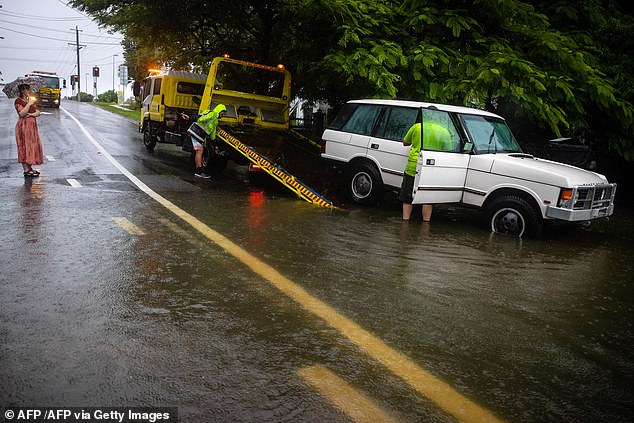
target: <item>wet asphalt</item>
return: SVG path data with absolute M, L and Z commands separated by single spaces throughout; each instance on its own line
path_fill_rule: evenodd
M 0 406 L 176 406 L 182 421 L 315 422 L 353 420 L 348 413 L 303 378 L 300 370 L 317 365 L 330 369 L 398 422 L 456 421 L 431 398 L 421 395 L 331 325 L 309 311 L 136 187 L 94 146 L 65 112 L 49 109 L 38 120 L 46 157 L 41 178 L 25 179 L 15 158 L 13 102 L 0 101 Z M 327 210 L 304 203 L 274 185 L 252 186 L 244 169 L 234 165 L 210 181 L 197 181 L 192 177 L 190 157 L 174 146 L 159 144 L 153 154 L 146 153 L 134 123 L 90 105 L 67 102 L 61 106 L 77 118 L 112 157 L 154 191 L 268 265 L 500 419 L 515 422 L 629 422 L 634 410 L 633 274 L 634 212 L 619 206 L 613 219 L 584 228 L 557 228 L 543 240 L 520 240 L 490 235 L 479 226 L 476 212 L 446 206 L 436 208 L 432 224 L 400 222 L 399 203 L 389 194 L 379 208 L 364 208 L 348 205 L 335 178 L 326 189 L 341 209 Z M 123 217 L 143 233 L 129 233 L 120 221 Z

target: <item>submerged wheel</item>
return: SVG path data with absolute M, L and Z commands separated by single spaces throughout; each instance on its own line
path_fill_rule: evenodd
M 541 236 L 543 232 L 543 221 L 541 217 L 532 205 L 527 201 L 520 197 L 512 195 L 505 195 L 493 200 L 486 208 L 486 218 L 485 222 L 492 232 L 519 237 L 528 237 L 537 238 Z
M 228 162 L 228 157 L 212 153 L 210 149 L 205 147 L 203 151 L 202 160 L 202 166 L 207 174 L 212 175 L 218 175 L 222 173 L 227 166 Z
M 347 192 L 350 199 L 356 203 L 364 205 L 371 205 L 377 203 L 380 199 L 383 193 L 383 183 L 379 172 L 373 164 L 367 163 L 361 163 L 352 167 L 348 174 Z
M 149 152 L 153 152 L 156 145 L 156 139 L 154 135 L 152 135 L 152 131 L 151 124 L 148 122 L 145 127 L 143 133 L 143 141 L 144 145 Z

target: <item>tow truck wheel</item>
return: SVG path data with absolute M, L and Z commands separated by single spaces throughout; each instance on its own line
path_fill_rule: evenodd
M 347 192 L 350 199 L 356 203 L 364 205 L 371 205 L 378 202 L 383 192 L 383 183 L 379 173 L 375 166 L 369 163 L 360 163 L 351 167 L 348 174 Z
M 151 124 L 148 122 L 145 126 L 144 130 L 143 131 L 143 142 L 148 152 L 153 152 L 156 145 L 156 140 L 154 136 L 152 134 L 151 128 Z
M 512 195 L 505 195 L 493 200 L 485 209 L 486 223 L 492 232 L 519 237 L 524 237 L 539 238 L 543 232 L 543 222 L 537 211 L 524 199 L 520 197 Z

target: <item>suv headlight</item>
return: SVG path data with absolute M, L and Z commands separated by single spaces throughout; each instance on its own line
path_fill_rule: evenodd
M 560 194 L 558 203 L 558 207 L 572 209 L 578 198 L 579 194 L 576 189 L 572 189 L 562 188 Z

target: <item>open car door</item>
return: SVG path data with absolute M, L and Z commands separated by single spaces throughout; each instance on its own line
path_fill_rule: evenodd
M 455 203 L 462 201 L 467 171 L 471 155 L 467 152 L 463 152 L 464 141 L 461 137 L 449 113 L 432 108 L 421 108 L 419 116 L 422 121 L 422 143 L 414 186 L 413 204 Z

